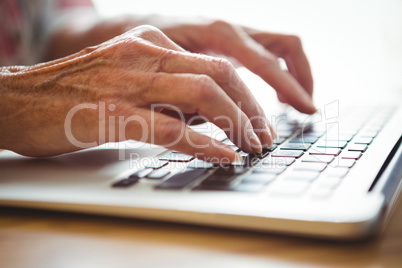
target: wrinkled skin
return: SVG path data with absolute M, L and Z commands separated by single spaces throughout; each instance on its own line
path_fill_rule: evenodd
M 57 45 L 60 40 L 75 40 L 60 36 L 79 35 L 69 30 L 56 37 L 49 44 L 59 50 L 50 49 L 49 57 L 59 59 L 29 67 L 25 66 L 1 68 L 0 147 L 28 156 L 47 156 L 60 154 L 98 145 L 110 141 L 139 140 L 160 145 L 207 160 L 213 158 L 235 160 L 238 156 L 229 146 L 194 131 L 187 126 L 186 121 L 194 119 L 192 115 L 198 115 L 222 128 L 235 144 L 247 152 L 259 152 L 262 146 L 270 146 L 275 133 L 265 117 L 263 110 L 238 75 L 230 62 L 224 59 L 190 52 L 211 52 L 232 57 L 258 75 L 275 88 L 281 101 L 289 103 L 302 112 L 313 113 L 315 109 L 311 100 L 313 85 L 310 68 L 298 37 L 266 33 L 236 26 L 220 21 L 202 24 L 180 24 L 161 27 L 163 31 L 151 26 L 140 26 L 124 32 L 134 24 L 130 21 L 126 20 L 108 24 L 110 28 L 102 37 L 90 35 L 99 32 L 98 25 L 92 28 L 86 33 L 88 40 L 101 40 L 125 32 L 98 45 L 88 47 L 74 54 L 63 57 L 63 53 L 74 52 Z M 77 110 L 71 118 L 71 125 L 66 126 L 66 120 L 74 107 L 81 104 L 96 105 Z M 276 57 L 285 58 L 289 72 L 281 71 Z M 105 117 L 99 117 L 99 107 L 104 107 Z M 71 142 L 71 135 L 80 142 L 79 146 Z M 177 116 L 177 108 L 184 116 Z M 80 44 L 92 45 L 89 41 Z

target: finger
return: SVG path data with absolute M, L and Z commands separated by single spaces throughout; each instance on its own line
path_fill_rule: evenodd
M 235 28 L 230 35 L 225 36 L 226 40 L 222 46 L 222 52 L 237 59 L 246 67 L 261 77 L 286 99 L 286 101 L 300 111 L 306 113 L 314 113 L 316 110 L 312 102 L 311 97 L 292 75 L 285 71 L 281 70 L 276 57 L 266 50 L 262 45 L 258 43 L 242 30 Z
M 150 25 L 143 25 L 135 28 L 125 33 L 127 35 L 133 36 L 137 38 L 141 38 L 145 41 L 149 42 L 150 45 L 160 47 L 177 51 L 185 52 L 185 50 L 174 42 L 163 33 L 162 31 L 155 27 Z
M 268 83 L 284 98 L 286 102 L 290 104 L 298 110 L 305 113 L 314 113 L 316 110 L 312 102 L 311 96 L 298 82 L 295 78 L 287 72 L 282 70 L 279 65 L 275 56 L 271 54 L 260 45 L 252 40 L 242 40 L 248 37 L 244 37 L 232 42 L 236 45 L 233 46 L 238 49 L 234 49 L 232 53 L 235 53 L 231 56 L 238 58 L 239 61 L 252 71 L 264 79 Z
M 302 43 L 299 37 L 292 35 L 274 34 L 272 33 L 260 32 L 250 28 L 244 27 L 243 28 L 245 32 L 258 43 L 268 50 L 273 53 L 277 56 L 285 59 L 289 71 L 297 80 L 311 96 L 313 92 L 313 79 L 310 65 L 306 55 L 302 47 Z
M 301 60 L 296 57 L 292 57 L 291 55 L 283 55 L 282 57 L 284 58 L 289 71 L 297 80 L 301 85 L 309 94 L 312 98 L 313 94 L 314 86 L 313 78 L 311 72 L 310 66 L 307 61 Z
M 169 149 L 181 152 L 209 162 L 219 163 L 223 163 L 227 164 L 238 160 L 242 158 L 232 149 L 228 145 L 192 130 L 179 120 L 163 114 L 146 109 L 137 108 L 131 109 L 125 120 L 125 124 L 119 124 L 119 135 L 125 136 L 119 136 L 119 140 L 125 140 L 130 139 L 159 145 Z
M 205 118 L 201 116 L 197 113 L 190 113 L 192 114 L 186 113 L 178 113 L 177 111 L 167 108 L 166 109 L 162 109 L 160 112 L 164 114 L 181 120 L 187 124 L 191 125 L 195 125 L 202 124 L 206 122 L 206 118 Z M 185 118 L 184 119 L 184 120 L 181 119 Z
M 166 56 L 161 64 L 161 70 L 170 73 L 186 73 L 205 74 L 212 78 L 226 93 L 232 100 L 249 118 L 253 118 L 252 123 L 255 131 L 264 147 L 272 145 L 272 138 L 268 126 L 269 124 L 262 109 L 248 88 L 239 76 L 230 62 L 226 60 L 202 55 L 175 53 L 171 53 L 167 58 Z
M 153 109 L 161 105 L 166 108 L 174 109 L 178 114 L 182 114 L 182 121 L 186 121 L 184 114 L 189 113 L 198 113 L 224 130 L 230 139 L 240 147 L 243 151 L 251 153 L 256 152 L 261 152 L 261 144 L 254 132 L 250 121 L 246 115 L 215 82 L 213 79 L 206 75 L 184 74 L 171 74 L 163 73 L 149 74 L 145 73 L 140 76 L 135 78 L 131 84 L 136 88 L 140 85 L 147 85 L 147 88 L 141 94 L 141 100 L 144 104 Z

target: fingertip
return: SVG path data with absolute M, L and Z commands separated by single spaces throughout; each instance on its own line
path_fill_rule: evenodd
M 267 120 L 265 124 L 267 129 L 269 130 L 271 140 L 272 139 L 277 139 L 278 137 L 278 136 L 274 128 L 270 123 L 268 120 Z
M 317 110 L 313 102 L 313 100 L 311 96 L 305 91 L 299 91 L 300 93 L 300 101 L 299 101 L 293 105 L 295 108 L 301 112 L 308 114 L 314 114 Z
M 317 109 L 314 104 L 312 100 L 311 98 L 311 100 L 306 107 L 306 111 L 305 113 L 309 114 L 313 114 L 317 112 Z
M 229 163 L 241 161 L 242 157 L 235 151 L 231 148 L 229 147 L 225 147 L 221 150 L 219 160 L 220 158 L 220 163 L 226 162 L 230 162 Z M 226 160 L 228 159 L 229 161 Z
M 249 138 L 250 143 L 251 151 L 257 153 L 261 153 L 262 151 L 262 145 L 260 140 L 257 135 L 253 132 L 249 132 L 251 133 L 249 137 Z
M 272 132 L 273 131 L 269 129 L 267 124 L 263 130 L 260 135 L 260 139 L 262 147 L 271 147 L 273 142 L 273 138 L 274 136 Z

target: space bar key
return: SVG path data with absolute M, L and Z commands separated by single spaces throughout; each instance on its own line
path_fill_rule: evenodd
M 182 189 L 182 188 L 196 180 L 208 172 L 208 169 L 194 169 L 196 170 L 192 170 L 177 174 L 173 176 L 167 180 L 159 184 L 154 188 L 158 189 Z

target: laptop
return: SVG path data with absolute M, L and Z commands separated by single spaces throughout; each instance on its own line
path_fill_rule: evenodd
M 301 114 L 289 107 L 279 104 L 267 113 L 279 136 L 271 148 L 265 148 L 261 154 L 247 154 L 239 150 L 226 136 L 223 131 L 210 123 L 194 126 L 194 129 L 226 143 L 243 156 L 242 161 L 222 166 L 217 166 L 177 152 L 170 151 L 158 146 L 131 141 L 120 143 L 108 144 L 95 148 L 48 158 L 31 158 L 21 156 L 9 151 L 0 151 L 0 206 L 7 206 L 104 215 L 236 229 L 339 240 L 359 240 L 374 236 L 383 229 L 390 216 L 401 188 L 402 166 L 401 142 L 402 126 L 402 106 L 399 102 L 388 101 L 372 104 L 353 101 L 350 105 L 339 98 L 328 102 L 318 104 L 319 110 L 314 116 Z M 255 77 L 243 71 L 241 75 L 252 87 Z M 270 108 L 274 105 L 264 105 Z

